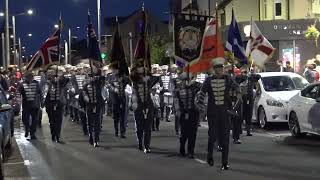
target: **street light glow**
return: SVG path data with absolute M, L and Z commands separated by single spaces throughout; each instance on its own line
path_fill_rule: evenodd
M 10 35 L 10 38 L 14 38 L 14 36 L 12 35 Z
M 60 27 L 58 26 L 60 25 L 56 24 L 55 23 L 54 28 L 58 29 Z
M 2 16 L 6 15 L 2 12 L 0 12 L 0 17 L 4 17 Z
M 25 46 L 23 46 L 22 48 L 24 51 L 25 47 Z
M 28 37 L 32 37 L 32 34 L 30 33 L 29 32 Z
M 80 29 L 80 27 L 78 26 L 75 28 Z
M 30 8 L 27 12 L 28 15 L 32 15 L 33 14 L 33 10 L 31 9 Z

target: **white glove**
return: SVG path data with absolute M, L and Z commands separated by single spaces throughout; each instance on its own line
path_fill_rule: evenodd
M 87 104 L 89 101 L 89 97 L 88 96 L 84 96 L 84 100 Z
M 75 93 L 75 88 L 71 88 L 70 91 L 73 93 Z

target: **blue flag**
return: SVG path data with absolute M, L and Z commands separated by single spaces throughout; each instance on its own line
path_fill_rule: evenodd
M 97 36 L 93 27 L 93 25 L 91 21 L 90 14 L 88 11 L 88 28 L 87 26 L 88 34 L 88 58 L 96 61 L 96 63 L 101 64 L 102 64 L 102 60 L 100 51 L 99 46 L 97 39 Z
M 245 50 L 244 46 L 239 29 L 238 23 L 237 22 L 235 18 L 233 8 L 232 11 L 232 19 L 231 23 L 229 27 L 228 34 L 228 39 L 226 43 L 226 49 L 231 52 L 235 54 L 233 55 L 240 60 L 238 61 L 242 64 L 246 64 L 248 63 L 247 58 L 245 54 Z

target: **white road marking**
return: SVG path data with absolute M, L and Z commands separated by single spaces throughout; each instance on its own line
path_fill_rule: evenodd
M 5 165 L 15 165 L 24 164 L 24 162 L 22 160 L 21 162 L 7 163 L 2 163 Z
M 198 162 L 202 164 L 206 164 L 207 162 L 197 158 L 193 159 L 197 162 Z

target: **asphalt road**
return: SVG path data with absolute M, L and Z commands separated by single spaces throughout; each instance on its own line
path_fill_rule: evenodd
M 105 118 L 101 138 L 101 147 L 95 148 L 89 145 L 87 138 L 82 135 L 80 125 L 65 118 L 63 126 L 63 137 L 64 144 L 58 144 L 51 141 L 46 113 L 44 116 L 44 123 L 43 128 L 38 130 L 37 134 L 38 140 L 25 140 L 22 128 L 17 128 L 15 134 L 17 144 L 10 158 L 5 165 L 5 173 L 8 180 L 14 179 L 19 180 L 31 179 L 48 180 L 99 180 L 103 179 L 114 180 L 122 180 L 126 179 L 133 180 L 149 179 L 156 180 L 220 179 L 251 180 L 320 180 L 320 137 L 309 136 L 301 139 L 291 138 L 285 125 L 277 126 L 267 131 L 256 130 L 253 137 L 241 136 L 243 144 L 239 145 L 230 144 L 230 161 L 231 171 L 220 171 L 221 153 L 214 153 L 215 163 L 213 168 L 206 164 L 207 132 L 207 124 L 203 123 L 198 132 L 195 159 L 181 158 L 178 154 L 178 138 L 175 134 L 173 122 L 161 122 L 160 131 L 152 133 L 151 149 L 152 153 L 147 155 L 137 149 L 133 122 L 128 123 L 127 139 L 121 139 L 114 136 L 113 123 L 110 117 Z

